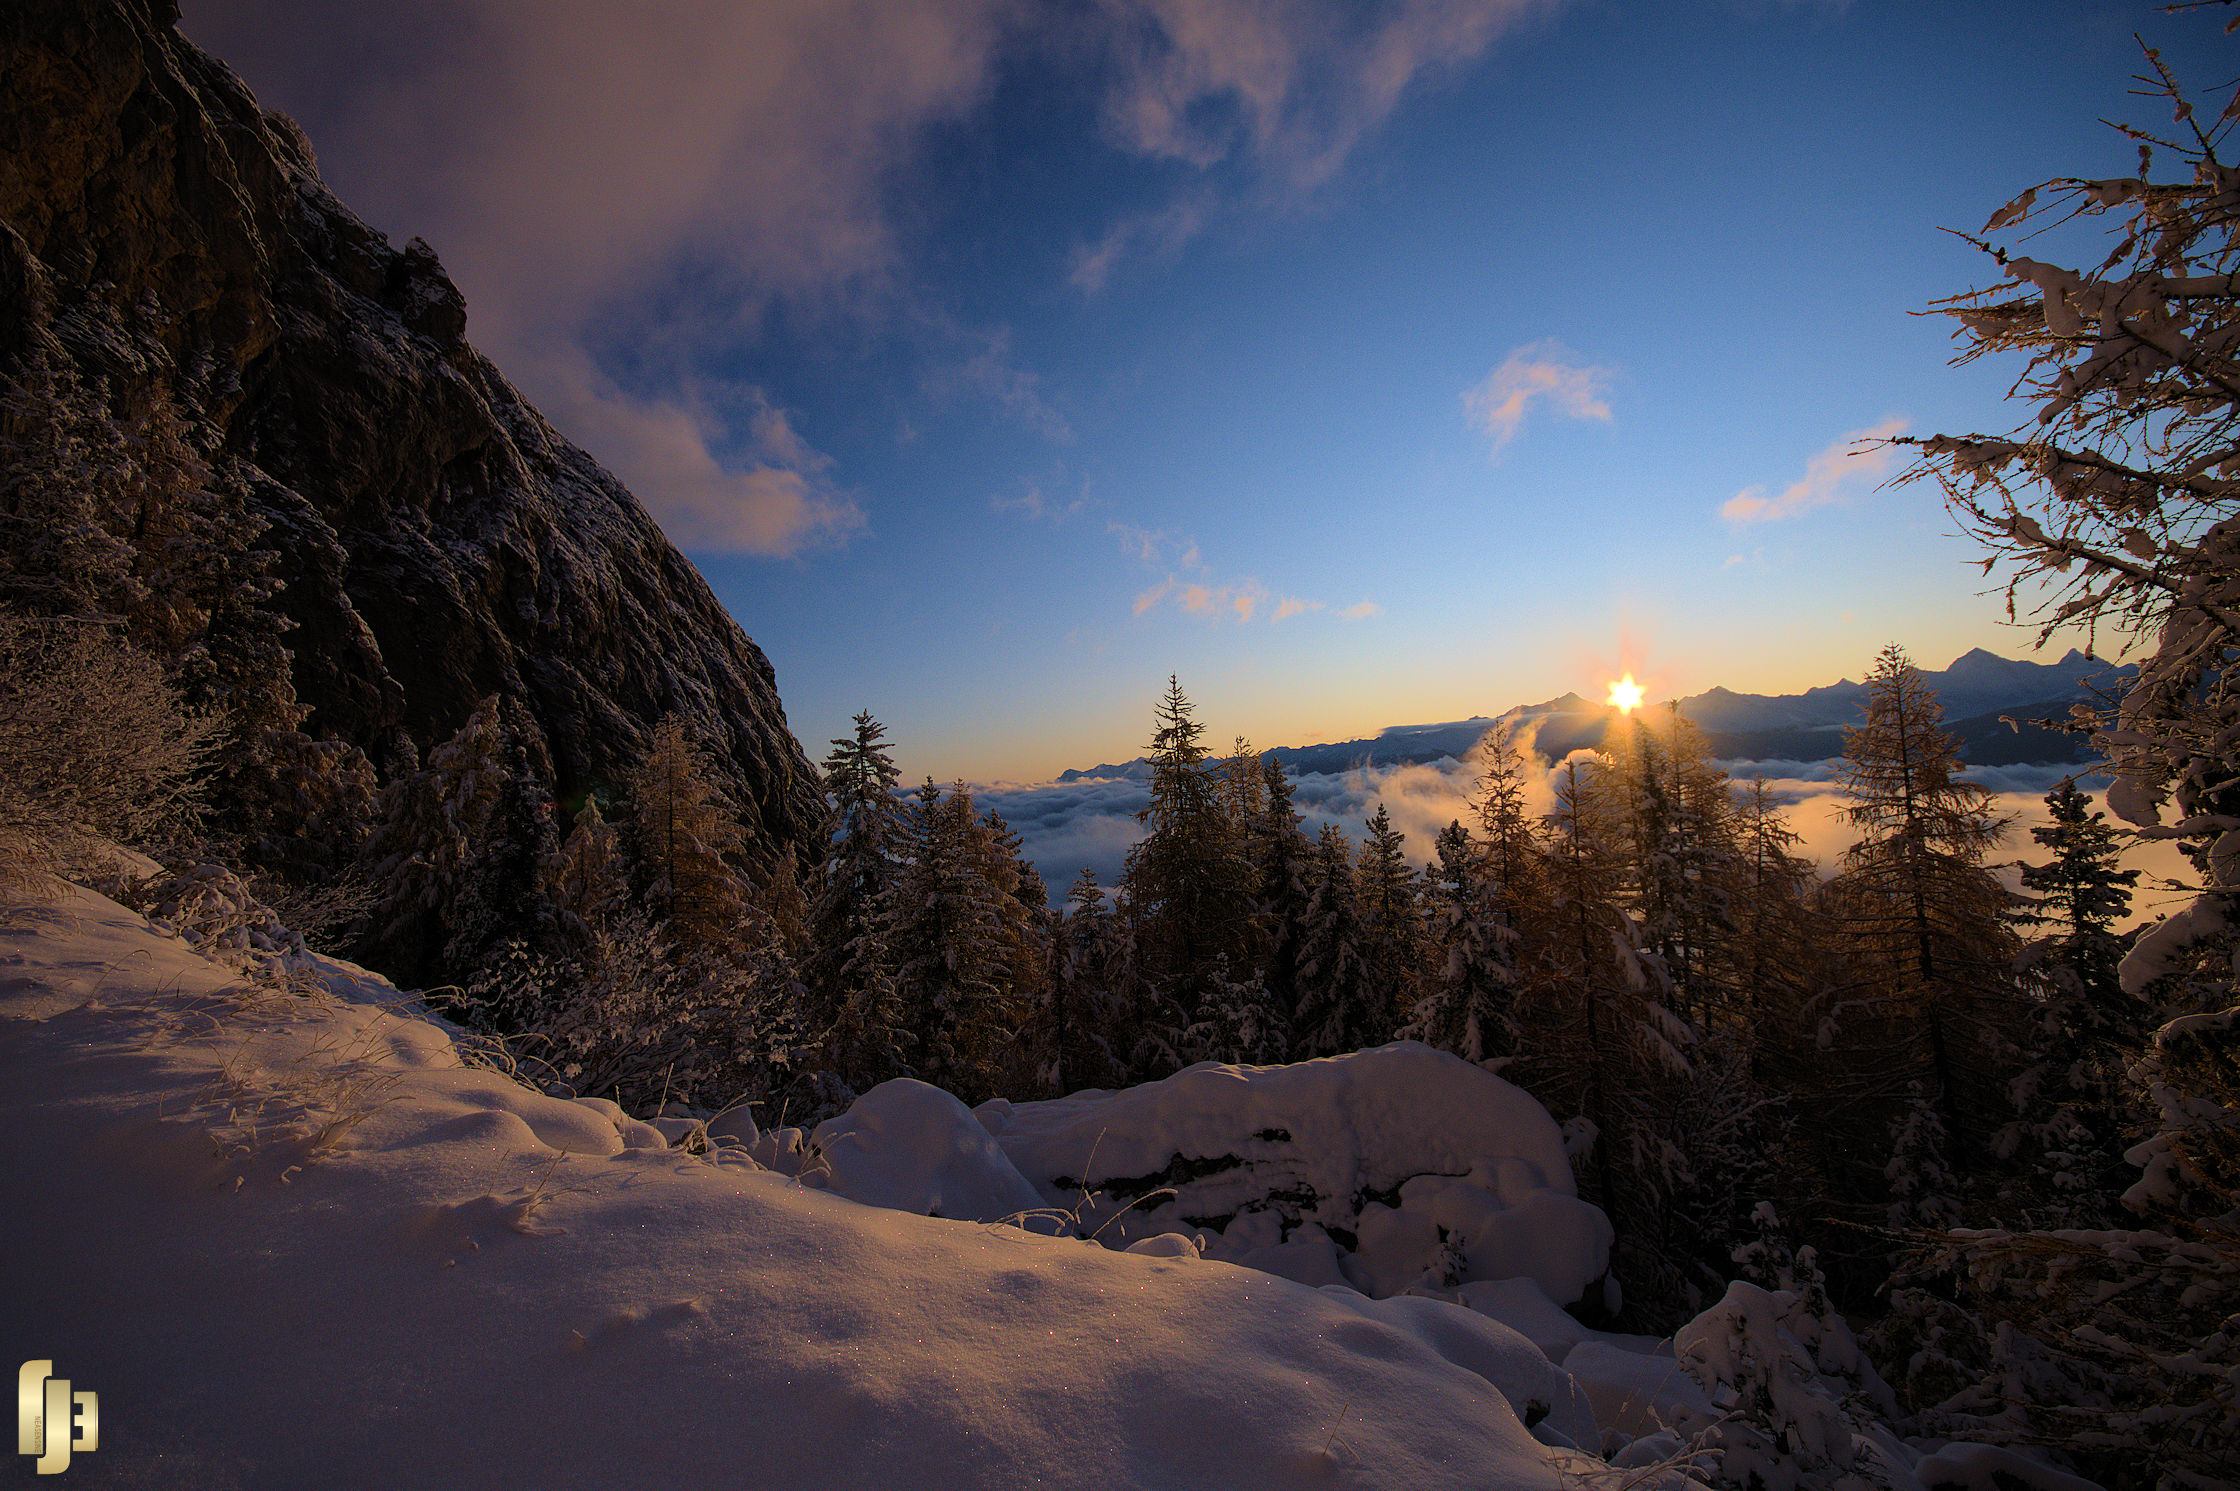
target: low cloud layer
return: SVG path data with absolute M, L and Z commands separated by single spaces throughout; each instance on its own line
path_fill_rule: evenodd
M 1147 830 L 1136 816 L 1149 805 L 1148 784 L 1141 780 L 1096 778 L 1067 783 L 1001 784 L 976 789 L 977 802 L 1004 815 L 1058 900 L 1085 866 L 1109 887 L 1124 870 L 1127 853 Z M 1476 773 L 1462 761 L 1445 761 L 1294 776 L 1294 801 L 1310 839 L 1331 823 L 1360 842 L 1367 822 L 1381 805 L 1406 838 L 1406 854 L 1419 867 L 1431 860 L 1436 834 L 1453 820 L 1469 821 Z M 1737 782 L 1760 776 L 1784 806 L 1784 820 L 1802 839 L 1797 850 L 1831 875 L 1857 837 L 1848 824 L 1833 762 L 1732 761 L 1722 763 Z M 2015 821 L 1991 857 L 2003 882 L 2019 889 L 2016 861 L 2042 862 L 2049 854 L 2030 837 L 2030 830 L 2050 822 L 2042 798 L 2075 768 L 2021 765 L 1971 769 L 1966 776 L 1994 792 L 1994 811 Z M 2134 847 L 2124 862 L 2144 871 L 2132 920 L 2143 920 L 2183 899 L 2159 888 L 2162 881 L 2190 873 L 2176 849 L 2165 843 Z M 1551 769 L 1531 780 L 1532 811 L 1546 814 L 1555 804 Z M 2096 807 L 2105 808 L 2103 785 L 2084 780 Z

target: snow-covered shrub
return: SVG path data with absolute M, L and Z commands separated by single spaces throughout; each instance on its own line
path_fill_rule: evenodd
M 1904 1468 L 1910 1459 L 1880 1420 L 1896 1408 L 1890 1393 L 1865 1358 L 1846 1324 L 1829 1304 L 1807 1248 L 1797 1257 L 1808 1278 L 1802 1289 L 1769 1290 L 1743 1280 L 1733 1282 L 1722 1300 L 1677 1332 L 1673 1341 L 1681 1363 L 1703 1388 L 1723 1417 L 1702 1432 L 1705 1444 L 1719 1452 L 1715 1477 L 1720 1483 L 1753 1491 L 1855 1490 L 1904 1484 Z
M 517 1040 L 571 1090 L 615 1099 L 633 1111 L 652 1112 L 673 1098 L 713 1110 L 767 1095 L 785 1085 L 802 1038 L 799 1028 L 799 989 L 784 958 L 744 956 L 735 961 L 681 955 L 662 929 L 633 911 L 594 931 L 582 949 L 572 954 L 540 951 L 518 941 L 507 944 L 462 995 L 469 1005 L 521 1011 Z
M 163 838 L 185 830 L 199 808 L 202 777 L 213 747 L 217 722 L 187 709 L 154 660 L 128 647 L 113 627 L 87 621 L 30 618 L 0 610 L 0 876 L 27 881 L 94 833 L 128 843 Z
M 153 925 L 186 941 L 205 957 L 269 979 L 281 979 L 305 966 L 312 957 L 301 935 L 284 924 L 278 913 L 258 899 L 241 876 L 222 865 L 203 863 L 184 866 L 141 888 L 140 908 Z

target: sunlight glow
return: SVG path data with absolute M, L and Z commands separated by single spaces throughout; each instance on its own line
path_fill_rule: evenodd
M 1621 714 L 1629 714 L 1643 702 L 1644 691 L 1629 672 L 1622 679 L 1610 685 L 1607 703 L 1619 710 Z

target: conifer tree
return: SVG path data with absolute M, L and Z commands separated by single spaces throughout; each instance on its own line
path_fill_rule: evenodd
M 1615 1209 L 1617 1190 L 1614 1155 L 1619 1142 L 1617 1104 L 1623 1097 L 1625 1025 L 1619 1003 L 1626 988 L 1642 982 L 1636 930 L 1616 900 L 1624 863 L 1618 835 L 1623 831 L 1611 797 L 1612 763 L 1596 753 L 1576 750 L 1563 762 L 1555 778 L 1555 809 L 1549 818 L 1552 843 L 1548 857 L 1551 920 L 1559 931 L 1551 941 L 1550 1013 L 1561 1023 L 1563 1054 L 1558 1058 L 1568 1070 L 1571 1102 L 1594 1130 L 1593 1164 L 1604 1209 Z
M 2012 937 L 2002 919 L 2007 895 L 1983 863 L 2006 829 L 1984 788 L 1958 779 L 1962 765 L 1953 738 L 1941 729 L 1942 710 L 1901 647 L 1886 647 L 1866 679 L 1869 692 L 1862 725 L 1846 730 L 1842 779 L 1848 819 L 1863 837 L 1846 855 L 1842 878 L 1848 904 L 1849 937 L 1867 984 L 1860 992 L 1873 1014 L 1872 1042 L 1902 1058 L 1892 1077 L 1899 1090 L 1934 1107 L 1936 1124 L 1910 1114 L 1898 1120 L 1921 1153 L 1939 1130 L 1954 1147 L 1949 1163 L 1963 1172 L 1981 1163 L 1999 1103 L 1997 1076 L 2003 1026 L 2012 1025 L 2018 1005 L 2011 971 Z
M 1548 890 L 1544 823 L 1532 804 L 1526 745 L 1514 724 L 1493 726 L 1476 744 L 1469 760 L 1478 769 L 1472 810 L 1476 826 L 1475 841 L 1482 845 L 1486 911 L 1500 939 L 1510 944 L 1509 963 L 1515 971 L 1518 996 L 1521 1000 L 1548 959 L 1549 908 L 1553 899 Z
M 988 876 L 973 800 L 962 782 L 945 794 L 929 778 L 920 790 L 909 821 L 907 853 L 882 909 L 883 941 L 893 959 L 895 996 L 912 1073 L 975 1103 L 996 1094 L 1001 1085 L 1000 1059 L 1021 1021 L 1005 983 L 1008 956 L 1003 896 Z
M 905 1041 L 882 917 L 903 862 L 906 811 L 894 791 L 900 775 L 887 751 L 884 727 L 866 711 L 855 716 L 853 736 L 833 740 L 824 767 L 825 789 L 837 815 L 837 829 L 824 862 L 815 871 L 809 909 L 809 950 L 803 971 L 810 998 L 809 1022 L 820 1044 L 820 1058 L 850 1087 L 859 1091 L 903 1070 Z
M 447 910 L 460 894 L 506 789 L 507 757 L 498 695 L 486 696 L 450 738 L 430 752 L 425 767 L 419 765 L 406 740 L 405 751 L 382 792 L 382 820 L 362 851 L 370 878 L 379 890 L 360 957 L 408 986 L 441 981 L 447 970 L 441 954 L 449 933 Z
M 1668 987 L 1660 960 L 1642 946 L 1639 927 L 1620 902 L 1626 863 L 1626 783 L 1608 756 L 1575 750 L 1555 773 L 1555 811 L 1549 816 L 1550 964 L 1539 996 L 1541 1029 L 1531 1033 L 1526 1085 L 1555 1111 L 1577 1113 L 1586 1123 L 1585 1179 L 1618 1233 L 1617 1256 L 1639 1281 L 1670 1298 L 1677 1293 L 1675 1251 L 1696 1241 L 1675 1242 L 1672 1199 L 1694 1184 L 1677 1112 L 1695 1075 L 1685 1052 L 1695 1035 L 1663 1002 Z
M 2047 929 L 2017 960 L 2030 979 L 2026 1021 L 2015 1037 L 2023 1049 L 2022 1067 L 2008 1087 L 2016 1113 L 1994 1142 L 2002 1156 L 2029 1147 L 2041 1187 L 2073 1214 L 2071 1225 L 2105 1225 L 2112 1179 L 2120 1175 L 2127 1101 L 2123 1088 L 2124 1071 L 2148 1047 L 2152 1011 L 2123 990 L 2118 972 L 2129 941 L 2113 929 L 2127 913 L 2139 870 L 2117 868 L 2122 840 L 2070 778 L 2045 798 L 2051 821 L 2031 834 L 2054 857 L 2047 863 L 2022 865 L 2020 879 L 2027 896 L 2012 914 L 2019 927 Z
M 1210 765 L 1199 725 L 1177 679 L 1173 677 L 1155 712 L 1156 727 L 1150 749 L 1150 803 L 1144 815 L 1149 831 L 1129 852 L 1124 883 L 1126 896 L 1137 919 L 1140 964 L 1155 996 L 1171 1009 L 1175 1030 L 1186 1029 L 1204 1019 L 1214 982 L 1232 977 L 1247 943 L 1253 876 L 1237 824 L 1230 817 L 1219 773 Z
M 1495 915 L 1491 900 L 1486 855 L 1457 820 L 1439 834 L 1430 875 L 1428 936 L 1431 950 L 1431 971 L 1402 1035 L 1432 1044 L 1472 1061 L 1505 1063 L 1517 1050 L 1515 931 Z
M 1049 972 L 1033 1000 L 1029 1025 L 1023 1035 L 1033 1056 L 1033 1079 L 1043 1092 L 1056 1097 L 1084 1088 L 1124 1085 L 1127 1072 L 1127 1012 L 1133 1004 L 1133 948 L 1124 919 L 1116 914 L 1093 870 L 1085 867 L 1067 894 L 1063 917 L 1053 932 Z
M 1296 974 L 1298 997 L 1290 1045 L 1298 1058 L 1336 1055 L 1380 1044 L 1389 1038 L 1394 1021 L 1389 1008 L 1379 1004 L 1362 951 L 1363 932 L 1351 852 L 1345 834 L 1334 825 L 1325 825 L 1316 841 L 1307 876 L 1309 898 L 1303 920 Z
M 1413 1009 L 1420 994 L 1426 953 L 1419 892 L 1420 880 L 1404 856 L 1404 836 L 1393 828 L 1387 808 L 1382 803 L 1365 825 L 1368 831 L 1357 870 L 1357 904 L 1361 926 L 1360 945 L 1369 1002 L 1379 1013 L 1375 1024 L 1389 1035 Z
M 1310 899 L 1308 877 L 1313 848 L 1301 829 L 1301 817 L 1293 806 L 1294 788 L 1281 763 L 1270 753 L 1261 763 L 1265 808 L 1251 840 L 1255 852 L 1258 886 L 1252 905 L 1261 930 L 1261 982 L 1273 1007 L 1287 1015 L 1299 1007 L 1298 966 Z
M 124 518 L 130 465 L 104 389 L 86 386 L 60 347 L 48 343 L 12 378 L 0 385 L 0 601 L 32 615 L 121 616 L 139 596 L 131 573 L 133 556 Z
M 631 833 L 643 884 L 642 899 L 650 915 L 667 928 L 680 950 L 722 952 L 731 947 L 747 904 L 747 884 L 736 862 L 747 842 L 732 805 L 714 780 L 708 759 L 681 717 L 671 714 L 655 725 L 643 755 L 623 776 L 629 798 Z
M 630 883 L 631 871 L 620 829 L 602 815 L 595 795 L 587 795 L 558 854 L 546 863 L 543 880 L 544 893 L 570 931 L 582 942 L 601 929 L 611 928 L 631 904 Z
M 1000 920 L 1001 986 L 1005 1002 L 1015 1007 L 1037 999 L 1047 970 L 1052 927 L 1046 887 L 1038 870 L 1024 857 L 1022 840 L 996 811 L 990 810 L 978 822 L 971 838 L 977 866 L 995 893 Z

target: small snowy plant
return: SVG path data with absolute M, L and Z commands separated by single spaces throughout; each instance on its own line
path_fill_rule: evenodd
M 147 884 L 141 894 L 141 908 L 153 926 L 179 937 L 204 956 L 258 980 L 280 982 L 308 967 L 311 956 L 302 936 L 284 924 L 276 911 L 259 900 L 239 875 L 220 864 L 189 864 Z
M 1719 1302 L 1680 1330 L 1673 1339 L 1680 1361 L 1724 1415 L 1700 1437 L 1716 1453 L 1715 1480 L 1750 1491 L 1861 1491 L 1898 1484 L 1897 1468 L 1907 1461 L 1881 1420 L 1896 1410 L 1895 1400 L 1832 1305 L 1812 1247 L 1789 1254 L 1771 1204 L 1760 1203 L 1753 1214 L 1761 1239 L 1736 1249 L 1736 1263 L 1780 1288 L 1737 1279 Z

